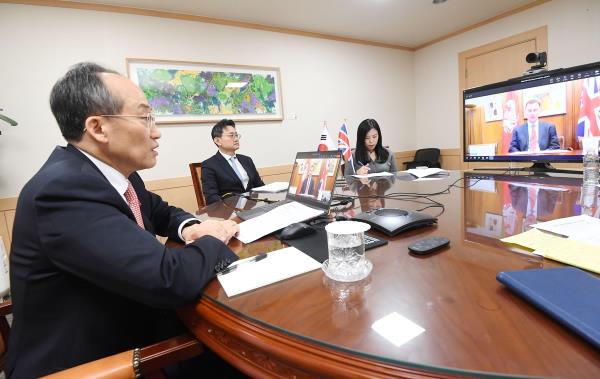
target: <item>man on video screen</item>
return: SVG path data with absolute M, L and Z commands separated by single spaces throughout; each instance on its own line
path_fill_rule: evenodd
M 548 123 L 539 121 L 539 115 L 541 108 L 541 102 L 537 99 L 530 99 L 525 106 L 525 114 L 527 122 L 516 127 L 513 131 L 510 145 L 509 152 L 527 151 L 536 152 L 544 150 L 552 150 L 560 148 L 556 131 L 555 125 Z

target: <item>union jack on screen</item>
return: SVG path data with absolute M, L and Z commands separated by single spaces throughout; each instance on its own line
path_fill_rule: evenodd
M 345 160 L 350 162 L 352 159 L 352 154 L 350 144 L 347 127 L 344 122 L 340 128 L 338 139 L 338 149 L 342 154 Z
M 596 77 L 583 79 L 582 90 L 580 100 L 580 108 L 577 129 L 577 136 L 600 136 L 600 80 Z

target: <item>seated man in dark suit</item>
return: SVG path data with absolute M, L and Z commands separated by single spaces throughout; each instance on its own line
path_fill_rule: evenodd
M 50 106 L 68 146 L 56 147 L 44 165 L 23 188 L 19 195 L 14 223 L 10 261 L 13 319 L 6 363 L 7 377 L 28 378 L 38 377 L 110 355 L 148 345 L 186 331 L 173 310 L 197 299 L 208 281 L 221 269 L 238 258 L 225 244 L 240 228 L 232 221 L 206 221 L 201 223 L 190 214 L 165 202 L 157 195 L 147 190 L 137 171 L 155 166 L 160 132 L 155 124 L 152 110 L 142 91 L 131 81 L 115 72 L 91 63 L 82 63 L 73 67 L 52 87 Z M 155 233 L 187 244 L 184 248 L 167 248 L 155 238 Z
M 539 115 L 541 108 L 540 100 L 532 99 L 526 102 L 525 111 L 525 115 L 528 122 L 518 126 L 513 129 L 509 152 L 525 151 L 538 152 L 536 151 L 559 149 L 560 147 L 555 126 L 553 124 L 539 121 Z
M 524 231 L 528 229 L 530 225 L 537 223 L 539 218 L 551 215 L 554 211 L 560 195 L 560 191 L 542 188 L 532 185 L 528 186 L 524 186 L 509 184 L 510 197 L 513 208 L 523 216 L 523 227 Z
M 227 194 L 240 194 L 248 191 L 253 188 L 263 186 L 264 184 L 251 158 L 247 156 L 235 153 L 239 148 L 239 141 L 241 137 L 237 132 L 235 128 L 235 124 L 233 120 L 223 119 L 216 124 L 212 129 L 211 134 L 213 141 L 218 147 L 218 152 L 208 159 L 202 162 L 202 181 L 203 191 L 207 204 L 214 203 L 221 200 L 221 197 Z
M 312 161 L 308 158 L 304 163 L 304 172 L 302 176 L 299 188 L 297 190 L 297 194 L 301 195 L 308 196 L 316 197 L 318 188 L 312 173 Z

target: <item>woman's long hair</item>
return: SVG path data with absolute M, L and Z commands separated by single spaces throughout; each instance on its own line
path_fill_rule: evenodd
M 383 163 L 387 161 L 389 154 L 388 150 L 383 147 L 382 142 L 382 134 L 379 126 L 376 120 L 372 119 L 364 119 L 359 125 L 357 131 L 357 139 L 355 153 L 356 160 L 364 164 L 366 164 L 371 161 L 366 148 L 365 141 L 366 136 L 369 131 L 375 129 L 378 133 L 379 138 L 375 148 L 376 158 L 376 162 Z

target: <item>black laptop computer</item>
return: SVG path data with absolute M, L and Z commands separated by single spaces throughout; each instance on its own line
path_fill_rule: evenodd
M 315 209 L 322 210 L 323 214 L 328 213 L 331 202 L 341 158 L 341 153 L 338 151 L 316 151 L 312 152 L 298 152 L 296 156 L 287 191 L 285 200 L 280 201 L 248 210 L 240 211 L 236 212 L 237 216 L 244 221 L 258 216 L 264 214 L 277 207 L 290 202 L 297 202 Z

